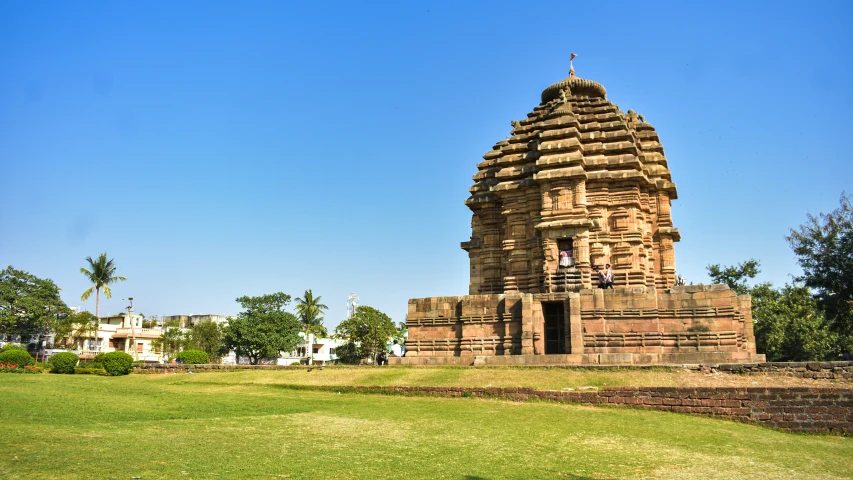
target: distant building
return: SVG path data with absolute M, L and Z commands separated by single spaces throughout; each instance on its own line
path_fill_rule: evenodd
M 337 348 L 346 342 L 340 340 L 325 338 L 316 338 L 310 346 L 313 353 L 313 363 L 323 365 L 329 363 L 333 363 L 338 359 Z M 309 357 L 309 343 L 303 339 L 303 343 L 299 344 L 295 350 L 290 352 L 282 352 L 279 357 L 262 359 L 260 364 L 290 365 L 297 363 L 307 364 Z M 233 351 L 229 355 L 222 358 L 222 363 L 231 364 L 248 364 L 250 360 L 246 357 L 237 357 Z
M 135 360 L 141 360 L 147 362 L 159 362 L 163 360 L 160 350 L 152 347 L 152 341 L 161 337 L 163 331 L 160 327 L 148 328 L 142 328 L 143 316 L 135 314 L 131 316 L 123 314 L 104 317 L 100 317 L 98 329 L 93 336 L 77 340 L 73 346 L 82 359 L 90 359 L 99 353 L 104 353 L 116 351 L 123 351 L 133 356 Z
M 161 323 L 165 325 L 178 323 L 176 324 L 182 328 L 189 328 L 198 323 L 205 321 L 212 321 L 221 325 L 227 324 L 227 316 L 212 314 L 192 314 L 188 315 L 170 315 L 161 317 Z

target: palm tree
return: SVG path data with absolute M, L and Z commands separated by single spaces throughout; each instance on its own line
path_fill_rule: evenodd
M 107 253 L 101 253 L 96 261 L 89 257 L 85 258 L 89 265 L 90 270 L 81 267 L 80 271 L 93 285 L 83 293 L 81 297 L 81 301 L 86 301 L 94 290 L 96 294 L 96 309 L 95 316 L 98 317 L 99 309 L 99 294 L 102 289 L 107 299 L 111 299 L 111 291 L 108 285 L 121 281 L 125 281 L 126 277 L 114 275 L 116 268 L 114 264 L 113 259 L 107 260 Z
M 326 328 L 322 325 L 323 318 L 321 315 L 328 307 L 320 302 L 321 296 L 314 297 L 311 289 L 305 291 L 303 298 L 297 298 L 296 311 L 303 328 L 306 339 L 309 343 L 308 349 L 310 350 L 309 357 L 309 364 L 313 364 L 313 342 L 310 336 L 317 335 L 323 337 L 327 336 Z

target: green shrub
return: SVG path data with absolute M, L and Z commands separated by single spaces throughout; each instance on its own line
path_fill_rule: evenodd
M 132 371 L 133 358 L 128 353 L 116 351 L 118 352 L 111 352 L 96 356 L 95 361 L 99 360 L 106 372 L 110 375 L 114 376 L 127 375 Z
M 75 374 L 83 374 L 102 375 L 106 375 L 106 370 L 102 368 L 82 367 L 77 367 L 74 371 Z
M 103 365 L 99 362 L 94 360 L 81 360 L 76 367 L 80 368 L 99 369 L 103 369 Z M 101 355 L 103 354 L 98 354 Z
M 71 374 L 75 373 L 75 368 L 80 358 L 76 354 L 69 352 L 62 352 L 51 356 L 49 364 L 51 373 L 66 374 Z
M 0 363 L 7 364 L 14 364 L 20 367 L 31 366 L 35 365 L 35 360 L 26 350 L 14 349 L 10 349 L 0 353 Z
M 10 350 L 21 350 L 26 351 L 26 347 L 20 344 L 16 343 L 10 343 L 12 342 L 4 344 L 1 348 L 0 346 L 0 352 L 4 352 Z
M 210 363 L 208 354 L 206 352 L 198 350 L 186 350 L 181 352 L 174 357 L 177 359 L 183 359 L 184 364 L 206 364 Z

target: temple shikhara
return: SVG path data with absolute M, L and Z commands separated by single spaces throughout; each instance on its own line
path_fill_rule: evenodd
M 541 93 L 541 103 L 521 121 L 512 121 L 511 136 L 495 144 L 478 165 L 466 204 L 472 210 L 471 237 L 460 245 L 470 256 L 469 295 L 461 296 L 410 299 L 407 322 L 409 333 L 406 357 L 392 359 L 392 364 L 615 364 L 714 363 L 764 360 L 756 354 L 749 295 L 738 296 L 725 285 L 678 286 L 674 245 L 681 237 L 673 222 L 670 207 L 677 194 L 659 136 L 643 116 L 629 110 L 625 113 L 608 100 L 603 85 L 575 76 L 573 67 L 568 78 L 549 86 Z M 610 272 L 613 288 L 599 288 L 599 272 Z

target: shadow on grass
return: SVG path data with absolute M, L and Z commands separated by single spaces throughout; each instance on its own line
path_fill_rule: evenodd
M 566 478 L 572 480 L 595 480 L 595 478 L 581 475 L 568 474 L 564 474 L 559 478 Z M 475 475 L 466 475 L 462 478 L 465 480 L 489 480 L 488 477 L 483 477 Z

